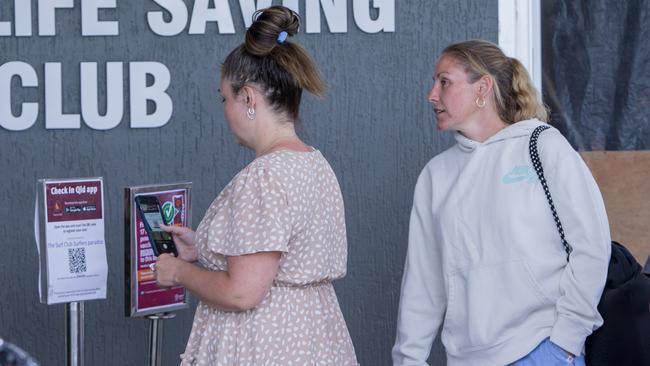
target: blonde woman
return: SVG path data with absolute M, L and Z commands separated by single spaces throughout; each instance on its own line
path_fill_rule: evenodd
M 431 160 L 423 170 L 416 185 L 410 225 L 408 253 L 403 277 L 396 344 L 393 349 L 394 365 L 425 365 L 434 339 L 440 327 L 449 365 L 584 365 L 583 347 L 586 337 L 603 323 L 597 305 L 605 283 L 610 253 L 610 235 L 602 197 L 590 172 L 579 156 L 557 130 L 552 128 L 541 135 L 538 144 L 545 174 L 568 241 L 574 247 L 568 260 L 542 187 L 538 180 L 529 155 L 529 140 L 534 129 L 546 123 L 547 115 L 525 69 L 518 60 L 505 56 L 498 46 L 486 41 L 474 40 L 451 45 L 444 50 L 437 62 L 428 99 L 436 115 L 438 129 L 454 131 L 457 143 Z

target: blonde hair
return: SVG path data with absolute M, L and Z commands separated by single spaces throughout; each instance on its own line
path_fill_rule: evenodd
M 490 42 L 482 40 L 470 40 L 450 45 L 441 53 L 451 57 L 463 66 L 468 76 L 468 81 L 473 83 L 485 75 L 489 75 L 493 80 L 493 89 L 497 112 L 500 118 L 505 122 L 510 124 L 529 119 L 536 118 L 542 121 L 548 121 L 548 112 L 543 103 L 539 101 L 537 92 L 526 69 L 517 59 L 506 56 L 498 46 Z
M 304 49 L 296 43 L 278 38 L 282 32 L 286 32 L 287 38 L 293 36 L 298 33 L 300 22 L 299 14 L 283 6 L 273 6 L 254 13 L 252 26 L 246 31 L 245 42 L 231 52 L 226 58 L 222 66 L 222 77 L 229 80 L 234 93 L 238 93 L 243 86 L 248 83 L 254 83 L 261 87 L 269 104 L 279 112 L 286 112 L 292 119 L 297 120 L 302 92 L 303 88 L 319 97 L 324 93 L 325 87 L 315 63 Z

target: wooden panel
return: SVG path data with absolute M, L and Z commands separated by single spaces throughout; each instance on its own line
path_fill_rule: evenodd
M 581 152 L 582 156 L 591 170 L 602 192 L 607 210 L 613 239 L 625 245 L 642 265 L 645 263 L 650 253 L 650 184 L 650 151 L 598 151 L 596 152 Z

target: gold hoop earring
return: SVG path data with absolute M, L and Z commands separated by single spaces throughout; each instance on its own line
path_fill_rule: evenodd
M 256 112 L 253 107 L 249 107 L 246 112 L 247 118 L 250 120 L 254 120 L 256 116 Z
M 475 101 L 476 104 L 478 108 L 482 108 L 485 107 L 486 103 L 486 100 L 484 99 L 485 98 L 477 97 Z M 479 100 L 481 101 L 483 102 L 479 102 Z

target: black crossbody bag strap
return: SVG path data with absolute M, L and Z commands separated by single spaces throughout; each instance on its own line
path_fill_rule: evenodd
M 560 219 L 556 211 L 546 179 L 545 180 L 542 164 L 538 152 L 537 143 L 539 136 L 543 131 L 550 128 L 550 126 L 544 125 L 537 127 L 533 132 L 530 138 L 529 147 L 529 151 L 532 163 L 545 193 L 549 205 L 560 237 L 565 250 L 567 254 L 567 261 L 569 260 L 569 256 L 572 251 L 571 245 L 567 242 Z

